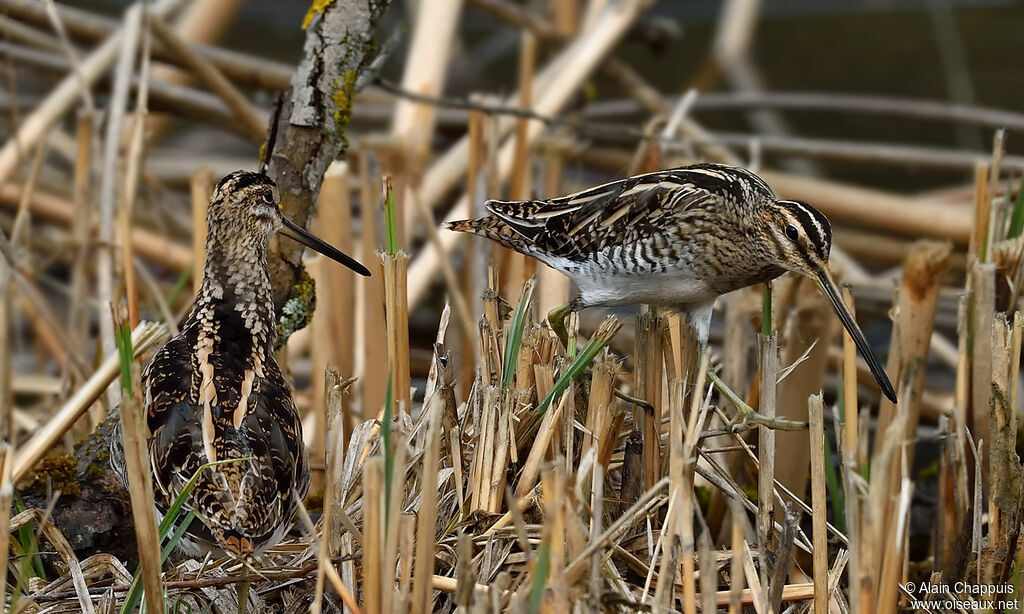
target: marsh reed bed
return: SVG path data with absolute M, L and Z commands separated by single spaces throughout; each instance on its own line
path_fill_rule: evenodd
M 519 30 L 513 95 L 441 99 L 462 3 L 438 0 L 415 18 L 401 81 L 360 82 L 373 63 L 359 61 L 337 97 L 325 96 L 333 144 L 314 181 L 283 198 L 286 213 L 373 268 L 373 277 L 359 280 L 318 257 L 302 261 L 293 246 L 280 246 L 282 337 L 277 360 L 290 371 L 314 473 L 313 486 L 288 537 L 249 566 L 216 556 L 197 561 L 171 553 L 180 532 L 152 521 L 138 371 L 185 314 L 202 273 L 206 206 L 215 181 L 238 166 L 253 167 L 268 124 L 285 126 L 278 139 L 288 161 L 300 156 L 310 137 L 267 108 L 264 91 L 283 92 L 288 105 L 309 70 L 223 50 L 186 25 L 163 23 L 184 3 L 167 0 L 131 9 L 120 22 L 60 6 L 8 0 L 0 17 L 4 50 L 16 65 L 56 72 L 63 80 L 38 84 L 39 105 L 13 104 L 0 160 L 0 508 L 4 605 L 15 612 L 321 612 L 806 611 L 1019 610 L 1023 471 L 1017 451 L 1024 243 L 1023 160 L 1005 152 L 1002 130 L 988 152 L 710 132 L 697 121 L 699 109 L 746 105 L 803 108 L 1020 130 L 1024 117 L 998 110 L 851 97 L 664 96 L 613 52 L 649 8 L 647 1 L 552 3 L 551 20 L 504 0 L 469 0 L 471 10 Z M 686 324 L 672 313 L 643 307 L 637 314 L 586 312 L 569 318 L 569 347 L 563 347 L 542 316 L 571 297 L 568 280 L 535 262 L 476 238 L 445 232 L 439 222 L 478 214 L 486 197 L 564 194 L 604 179 L 707 159 L 755 167 L 779 152 L 808 160 L 959 171 L 973 180 L 965 186 L 912 196 L 785 171 L 756 169 L 781 196 L 809 201 L 828 215 L 836 231 L 831 266 L 886 359 L 900 402 L 883 400 L 830 307 L 810 281 L 789 276 L 721 298 L 709 352 L 698 353 Z M 150 109 L 244 139 L 246 156 L 188 155 L 159 139 L 173 127 Z M 133 498 L 115 486 L 105 468 L 112 409 L 121 410 Z M 716 46 L 745 49 L 754 13 L 731 12 L 719 23 Z M 629 98 L 572 108 L 576 95 L 599 72 Z M 704 89 L 746 70 L 741 55 L 707 62 L 697 84 Z M 310 12 L 306 25 L 315 30 L 359 6 L 387 7 L 355 0 Z M 789 429 L 773 430 L 735 420 L 739 405 L 788 421 Z M 231 19 L 199 1 L 191 22 Z M 185 69 L 197 85 L 169 76 L 166 63 Z M 101 124 L 94 93 L 112 112 Z

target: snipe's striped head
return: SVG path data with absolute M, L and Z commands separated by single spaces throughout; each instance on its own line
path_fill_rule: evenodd
M 274 181 L 262 173 L 241 170 L 229 174 L 219 181 L 211 198 L 207 216 L 207 228 L 212 235 L 217 232 L 239 233 L 236 238 L 243 236 L 266 239 L 278 232 L 326 256 L 364 276 L 370 276 L 369 270 L 357 261 L 312 234 L 283 215 L 277 187 Z
M 825 215 L 805 202 L 789 200 L 778 200 L 766 211 L 769 218 L 768 231 L 779 265 L 788 270 L 814 279 L 822 293 L 828 298 L 841 321 L 865 359 L 883 394 L 893 402 L 897 401 L 896 393 L 881 364 L 871 350 L 870 346 L 845 303 L 829 272 L 828 263 L 832 239 L 831 226 Z

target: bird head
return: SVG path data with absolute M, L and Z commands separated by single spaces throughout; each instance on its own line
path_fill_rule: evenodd
M 309 232 L 283 215 L 277 187 L 273 180 L 263 173 L 239 170 L 230 174 L 219 181 L 211 198 L 207 218 L 208 229 L 221 228 L 265 241 L 278 232 L 364 276 L 370 276 L 370 271 L 360 263 Z
M 821 291 L 829 300 L 838 316 L 860 352 L 884 395 L 893 402 L 897 401 L 896 393 L 883 367 L 872 351 L 863 333 L 843 300 L 829 271 L 828 262 L 832 239 L 831 225 L 823 214 L 805 202 L 788 200 L 777 200 L 770 209 L 768 230 L 772 235 L 778 266 L 813 279 Z

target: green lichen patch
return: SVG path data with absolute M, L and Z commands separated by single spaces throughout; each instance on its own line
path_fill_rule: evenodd
M 312 318 L 316 301 L 315 282 L 304 269 L 300 278 L 292 290 L 291 296 L 282 308 L 278 323 L 278 337 L 274 350 L 279 350 L 286 342 L 292 333 L 303 328 L 308 325 Z
M 344 134 L 346 127 L 352 118 L 352 101 L 355 95 L 358 76 L 356 70 L 350 69 L 344 73 L 340 84 L 335 79 L 333 86 L 332 100 L 335 106 L 333 113 L 334 126 L 338 137 L 347 145 Z

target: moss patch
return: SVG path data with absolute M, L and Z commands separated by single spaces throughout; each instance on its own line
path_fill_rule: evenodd
M 65 495 L 77 496 L 82 492 L 76 473 L 77 461 L 68 454 L 54 457 L 47 458 L 40 462 L 32 483 L 30 487 L 40 492 L 46 492 L 48 482 L 53 490 L 59 490 Z

